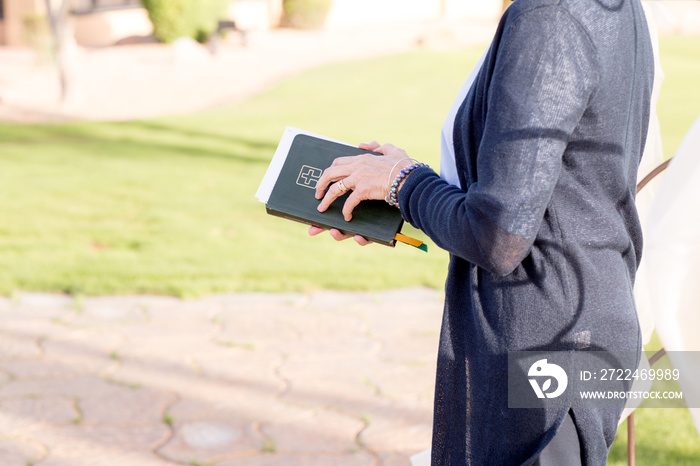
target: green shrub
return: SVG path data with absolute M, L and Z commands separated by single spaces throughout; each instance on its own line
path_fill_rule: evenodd
M 289 27 L 301 29 L 307 29 L 320 28 L 324 23 L 331 6 L 333 0 L 283 0 L 283 10 L 282 25 Z
M 227 9 L 232 0 L 190 0 L 190 7 L 189 12 L 191 20 L 191 31 L 189 35 L 199 42 L 205 42 L 212 33 L 216 32 L 219 20 L 228 19 L 228 14 Z
M 170 43 L 180 37 L 192 37 L 203 43 L 216 29 L 218 20 L 227 18 L 226 9 L 230 0 L 142 0 L 142 4 L 147 11 L 153 25 L 155 37 L 162 42 Z
M 152 24 L 155 37 L 162 42 L 169 43 L 180 37 L 188 35 L 188 29 L 186 16 L 187 5 L 190 0 L 142 0 L 142 4 L 147 11 Z

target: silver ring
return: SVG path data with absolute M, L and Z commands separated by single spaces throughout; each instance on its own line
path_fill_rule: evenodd
M 342 179 L 340 181 L 336 183 L 339 189 L 343 194 L 347 192 L 348 190 L 345 186 Z

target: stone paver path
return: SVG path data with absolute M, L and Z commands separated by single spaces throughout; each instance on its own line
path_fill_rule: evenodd
M 436 352 L 442 305 L 442 295 L 426 288 L 372 293 L 254 294 L 220 295 L 185 301 L 167 297 L 133 296 L 76 299 L 54 294 L 21 294 L 12 299 L 0 298 L 0 466 L 75 466 L 112 465 L 161 466 L 177 464 L 230 466 L 407 465 L 411 455 L 429 447 Z

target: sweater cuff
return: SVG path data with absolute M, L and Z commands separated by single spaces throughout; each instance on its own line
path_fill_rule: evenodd
M 403 218 L 411 224 L 410 205 L 410 199 L 416 189 L 425 179 L 433 177 L 439 177 L 435 171 L 426 166 L 413 170 L 405 180 L 398 194 L 399 205 Z

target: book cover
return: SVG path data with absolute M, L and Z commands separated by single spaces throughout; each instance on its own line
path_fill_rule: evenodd
M 382 200 L 370 200 L 361 202 L 353 211 L 353 219 L 349 222 L 345 221 L 342 214 L 342 207 L 349 193 L 336 199 L 324 213 L 316 211 L 320 201 L 315 198 L 316 183 L 325 169 L 329 167 L 335 158 L 372 152 L 314 135 L 298 133 L 287 135 L 292 138 L 288 150 L 284 138 L 280 143 L 282 154 L 276 153 L 270 169 L 279 173 L 267 174 L 257 195 L 265 203 L 269 214 L 328 229 L 335 228 L 348 235 L 360 235 L 376 243 L 391 246 L 395 245 L 395 237 L 402 227 L 403 221 L 399 211 Z M 272 188 L 267 197 L 263 185 L 272 184 Z

